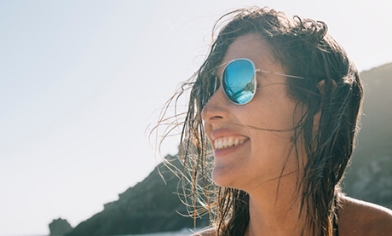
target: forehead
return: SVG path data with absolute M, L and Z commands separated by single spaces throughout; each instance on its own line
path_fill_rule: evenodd
M 219 75 L 223 69 L 224 65 L 233 60 L 239 58 L 245 58 L 249 59 L 255 63 L 256 68 L 264 70 L 275 71 L 279 71 L 283 72 L 283 68 L 274 57 L 270 45 L 257 34 L 248 34 L 239 37 L 233 41 L 233 42 L 228 48 L 221 65 L 217 71 Z

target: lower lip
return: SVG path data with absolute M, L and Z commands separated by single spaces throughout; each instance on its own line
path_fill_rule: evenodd
M 218 157 L 227 155 L 232 153 L 238 150 L 239 149 L 241 149 L 249 140 L 249 139 L 247 140 L 242 143 L 238 145 L 225 148 L 221 149 L 215 149 L 214 152 L 214 157 Z

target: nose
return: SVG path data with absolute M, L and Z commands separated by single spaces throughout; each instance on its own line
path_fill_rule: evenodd
M 204 107 L 201 114 L 202 116 L 203 121 L 207 123 L 212 123 L 217 122 L 217 121 L 226 119 L 228 112 L 228 107 L 230 106 L 229 102 L 224 93 L 222 89 L 222 86 L 220 86 L 211 97 Z

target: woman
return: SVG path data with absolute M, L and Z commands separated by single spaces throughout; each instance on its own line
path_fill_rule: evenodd
M 200 217 L 200 206 L 211 214 L 212 227 L 194 235 L 244 235 L 248 236 L 273 235 L 321 235 L 325 236 L 340 235 L 392 235 L 392 212 L 385 208 L 350 198 L 341 193 L 340 184 L 346 167 L 352 155 L 363 94 L 362 86 L 357 69 L 347 56 L 344 50 L 327 32 L 327 26 L 322 22 L 296 17 L 290 19 L 280 12 L 266 8 L 253 7 L 232 12 L 222 17 L 220 21 L 229 20 L 221 29 L 211 48 L 207 58 L 191 81 L 182 87 L 191 89 L 188 111 L 183 125 L 182 140 L 182 156 L 184 165 L 189 170 L 183 176 L 191 182 L 190 186 L 194 216 Z

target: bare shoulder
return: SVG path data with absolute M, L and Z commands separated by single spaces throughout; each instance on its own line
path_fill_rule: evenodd
M 215 229 L 213 228 L 206 228 L 206 229 L 199 231 L 191 235 L 194 236 L 212 236 L 216 235 L 215 233 Z
M 341 199 L 341 207 L 338 212 L 339 218 L 339 232 L 342 235 L 370 235 L 368 236 L 377 235 L 389 235 L 392 231 L 392 212 L 390 209 L 374 204 L 344 196 Z

